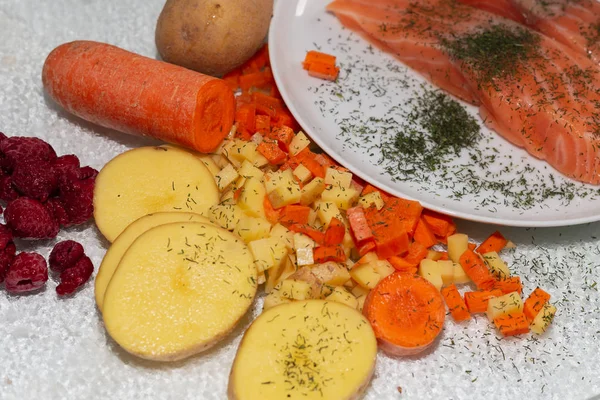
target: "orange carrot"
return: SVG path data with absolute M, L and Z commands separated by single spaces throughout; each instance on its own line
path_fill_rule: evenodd
M 396 208 L 385 206 L 379 211 L 373 204 L 364 211 L 368 224 L 374 237 L 378 256 L 382 259 L 386 259 L 392 256 L 400 255 L 408 251 L 409 243 L 407 232 L 405 231 L 403 221 L 396 217 Z
M 252 104 L 242 104 L 235 112 L 236 133 L 241 137 L 247 140 L 255 133 L 255 126 L 256 122 L 255 115 L 255 106 Z
M 426 221 L 422 218 L 420 218 L 417 223 L 416 227 L 414 231 L 413 239 L 417 242 L 421 243 L 424 247 L 429 248 L 436 244 L 437 240 L 434 234 Z
M 271 224 L 274 224 L 278 222 L 280 217 L 280 210 L 275 210 L 272 205 L 268 197 L 269 196 L 265 196 L 263 202 L 263 207 L 265 212 L 266 218 Z
M 265 44 L 248 60 L 240 67 L 244 72 L 246 74 L 252 72 L 259 71 L 270 64 L 268 52 L 268 46 L 269 45 Z
M 333 217 L 330 222 L 325 234 L 324 244 L 329 246 L 334 245 L 341 244 L 343 241 L 345 233 L 345 227 L 343 223 L 337 218 Z
M 281 100 L 275 98 L 263 93 L 259 92 L 253 92 L 252 97 L 253 101 L 256 107 L 257 113 L 260 114 L 268 115 L 272 118 L 276 117 L 277 113 L 279 109 L 283 108 L 283 104 Z
M 498 297 L 502 296 L 502 292 L 497 289 L 492 289 L 494 290 L 487 291 L 465 292 L 464 297 L 465 302 L 468 309 L 470 313 L 483 313 L 487 311 L 489 299 L 493 297 Z
M 377 247 L 374 240 L 370 240 L 365 242 L 365 243 L 358 247 L 358 252 L 360 256 L 362 256 L 368 253 L 368 252 L 375 251 L 376 247 Z
M 207 153 L 214 151 L 228 134 L 233 124 L 235 105 L 233 92 L 225 81 L 164 62 L 141 56 L 108 44 L 89 41 L 76 41 L 60 45 L 49 54 L 43 66 L 42 77 L 43 86 L 51 98 L 72 114 L 102 126 L 135 135 L 147 136 Z
M 315 155 L 314 158 L 321 166 L 326 169 L 329 167 L 335 167 L 339 165 L 330 157 L 324 153 L 320 153 Z
M 280 221 L 283 225 L 300 224 L 307 224 L 310 215 L 311 207 L 293 204 L 291 205 L 287 205 L 283 207 L 281 213 L 280 217 Z
M 431 230 L 436 236 L 441 237 L 447 237 L 449 232 L 453 228 L 454 224 L 453 219 L 448 216 L 434 211 L 428 210 L 423 210 L 422 217 L 428 225 Z
M 334 65 L 326 64 L 318 62 L 312 62 L 308 70 L 308 73 L 310 76 L 326 80 L 334 81 L 337 79 L 340 69 Z
M 506 294 L 517 291 L 520 295 L 522 292 L 522 284 L 519 276 L 515 276 L 504 279 L 497 280 L 494 284 L 492 288 L 500 290 L 504 294 Z
M 287 228 L 291 231 L 304 234 L 308 236 L 318 244 L 323 244 L 325 239 L 325 234 L 322 232 L 306 224 L 292 224 Z
M 468 243 L 468 249 L 472 251 L 474 251 L 475 250 L 477 245 L 474 243 Z
M 315 247 L 313 251 L 313 255 L 315 263 L 321 263 L 329 261 L 340 262 L 346 261 L 346 255 L 341 245 L 336 245 L 332 246 L 323 246 Z
M 336 57 L 328 54 L 313 50 L 307 52 L 305 59 L 303 63 L 303 69 L 310 70 L 311 65 L 314 63 L 320 63 L 330 65 L 335 65 L 336 61 Z
M 320 164 L 313 157 L 311 158 L 306 158 L 299 162 L 311 172 L 313 176 L 317 177 L 324 178 L 326 173 L 324 167 Z
M 470 319 L 470 314 L 458 290 L 454 284 L 448 286 L 441 289 L 441 293 L 452 316 L 455 321 L 462 321 Z
M 423 210 L 422 206 L 419 202 L 400 198 L 393 197 L 386 200 L 386 207 L 391 207 L 395 209 L 396 218 L 400 219 L 404 228 L 408 235 L 413 235 L 418 224 Z
M 502 316 L 494 319 L 494 323 L 504 337 L 511 336 L 528 333 L 529 331 L 529 323 L 524 314 L 520 312 L 516 313 Z
M 550 299 L 551 295 L 540 288 L 538 286 L 529 296 L 524 303 L 524 307 L 523 311 L 528 321 L 530 322 L 534 319 L 544 306 Z
M 506 245 L 508 241 L 499 231 L 496 231 L 493 233 L 477 247 L 476 252 L 483 254 L 490 252 L 500 252 Z
M 260 133 L 263 135 L 269 135 L 271 130 L 270 117 L 267 115 L 256 115 L 255 118 L 255 132 Z
M 439 260 L 449 260 L 449 256 L 447 251 L 443 251 L 441 257 L 440 256 Z
M 363 196 L 372 192 L 379 192 L 384 202 L 386 201 L 393 196 L 384 191 L 381 190 L 375 187 L 370 184 L 366 184 L 361 193 L 362 197 Z
M 362 206 L 358 206 L 347 209 L 347 216 L 350 226 L 352 232 L 354 237 L 359 244 L 365 241 L 373 238 L 373 234 L 369 225 Z
M 279 146 L 284 152 L 289 153 L 289 145 L 295 136 L 292 128 L 285 126 L 281 127 L 277 127 L 273 129 L 269 135 L 270 139 L 277 140 Z
M 491 290 L 497 281 L 496 280 L 479 256 L 470 249 L 467 249 L 460 257 L 459 261 L 465 272 L 476 285 L 478 289 L 485 290 Z
M 279 109 L 274 119 L 272 119 L 272 127 L 276 127 L 287 126 L 295 130 L 298 130 L 298 124 L 290 112 L 286 109 Z
M 233 91 L 236 91 L 239 87 L 239 79 L 241 75 L 241 71 L 238 67 L 223 76 L 223 80 L 228 84 Z
M 428 253 L 428 248 L 416 241 L 415 241 L 410 244 L 407 255 L 404 258 L 405 261 L 412 265 L 416 267 L 419 265 L 420 261 L 426 258 Z
M 397 273 L 393 273 L 380 281 L 374 289 L 368 295 L 363 308 L 363 313 L 370 322 L 382 349 L 394 355 L 407 355 L 416 354 L 424 350 L 432 344 L 441 332 L 445 318 L 445 308 L 443 299 L 439 291 L 427 280 L 419 276 Z
M 263 72 L 258 71 L 242 75 L 239 78 L 239 85 L 242 91 L 247 91 L 252 88 L 263 88 L 270 84 L 267 76 Z
M 418 269 L 416 265 L 408 261 L 404 258 L 396 256 L 393 256 L 387 259 L 393 267 L 400 273 L 404 273 L 414 275 L 412 274 L 416 274 Z
M 277 142 L 269 139 L 265 139 L 258 145 L 257 150 L 268 160 L 270 164 L 277 165 L 284 163 L 287 157 L 287 155 L 279 146 Z

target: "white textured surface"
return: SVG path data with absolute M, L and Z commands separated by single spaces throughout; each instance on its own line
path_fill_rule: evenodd
M 365 399 L 519 399 L 584 399 L 600 394 L 600 296 L 594 282 L 600 281 L 600 223 L 556 229 L 501 229 L 519 248 L 507 258 L 513 270 L 523 277 L 527 294 L 538 284 L 550 292 L 559 309 L 555 323 L 548 333 L 539 339 L 529 335 L 521 338 L 502 340 L 482 317 L 461 326 L 448 321 L 438 346 L 427 354 L 416 358 L 395 360 L 380 355 L 376 374 Z M 106 335 L 93 301 L 93 288 L 90 282 L 74 298 L 58 300 L 55 291 L 56 281 L 50 279 L 44 292 L 28 296 L 12 297 L 0 288 L 0 399 L 225 399 L 227 378 L 237 345 L 250 317 L 219 347 L 207 353 L 176 364 L 156 364 L 132 358 L 118 348 Z M 60 154 L 77 153 L 84 164 L 98 168 L 121 151 L 147 142 L 98 128 L 70 117 L 50 103 L 43 95 L 39 73 L 45 56 L 56 45 L 75 39 L 88 39 L 104 41 L 150 56 L 155 56 L 154 24 L 162 5 L 160 0 L 131 1 L 111 0 L 0 0 L 0 130 L 10 135 L 34 135 L 49 141 Z M 107 246 L 92 223 L 81 228 L 62 231 L 55 241 L 18 245 L 21 250 L 35 248 L 46 257 L 56 241 L 69 238 L 82 242 L 95 265 L 99 264 Z M 480 241 L 497 227 L 461 222 L 460 229 Z

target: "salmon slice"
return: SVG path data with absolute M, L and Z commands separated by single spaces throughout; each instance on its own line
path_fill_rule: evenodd
M 524 24 L 590 57 L 596 64 L 600 64 L 600 3 L 596 0 L 457 0 L 462 3 L 488 11 Z
M 557 170 L 569 177 L 586 183 L 600 184 L 600 95 L 595 88 L 595 82 L 600 82 L 600 71 L 590 59 L 566 48 L 560 43 L 510 20 L 449 0 L 335 0 L 326 7 L 337 16 L 341 22 L 412 68 L 443 89 L 458 97 L 479 105 L 481 114 L 487 125 L 512 143 L 525 149 L 535 157 L 545 160 Z

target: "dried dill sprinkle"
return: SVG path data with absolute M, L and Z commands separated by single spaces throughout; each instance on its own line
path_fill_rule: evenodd
M 582 31 L 582 35 L 586 40 L 586 46 L 589 48 L 599 43 L 600 43 L 600 21 L 598 21 L 598 22 L 589 26 L 588 29 L 583 32 Z
M 415 99 L 413 108 L 406 116 L 407 123 L 397 133 L 392 141 L 386 143 L 381 147 L 384 156 L 396 153 L 393 157 L 400 156 L 407 162 L 419 168 L 434 171 L 450 157 L 459 155 L 462 149 L 472 146 L 480 139 L 480 127 L 475 118 L 466 111 L 465 107 L 441 92 L 426 90 L 423 95 Z
M 467 65 L 476 75 L 479 84 L 489 83 L 496 79 L 503 79 L 514 76 L 520 66 L 530 59 L 538 56 L 537 47 L 540 41 L 540 36 L 523 27 L 510 27 L 500 24 L 469 34 L 452 38 L 440 38 L 440 43 L 454 60 L 460 61 Z

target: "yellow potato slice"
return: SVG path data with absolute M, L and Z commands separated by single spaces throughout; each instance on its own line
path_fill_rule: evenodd
M 95 279 L 95 295 L 96 303 L 100 311 L 102 311 L 104 297 L 106 289 L 123 255 L 137 237 L 151 228 L 164 224 L 172 222 L 188 221 L 210 223 L 208 219 L 198 214 L 181 212 L 159 212 L 141 217 L 129 225 L 113 242 L 105 254 Z
M 257 274 L 250 251 L 240 238 L 221 228 L 213 225 L 195 222 L 176 222 L 153 227 L 137 238 L 123 256 L 107 288 L 103 305 L 103 318 L 106 329 L 112 338 L 129 353 L 151 360 L 170 361 L 181 359 L 205 350 L 224 338 L 235 326 L 251 305 L 257 290 Z
M 192 212 L 204 215 L 211 206 L 218 203 L 219 193 L 212 175 L 203 162 L 188 152 L 166 147 L 143 147 L 128 151 L 116 157 L 104 166 L 96 178 L 94 194 L 94 215 L 96 224 L 103 235 L 111 242 L 131 223 L 142 216 L 161 211 Z
M 229 378 L 228 397 L 233 400 L 326 399 L 330 400 L 358 398 L 364 391 L 373 373 L 377 351 L 377 342 L 369 322 L 358 311 L 343 304 L 321 300 L 308 300 L 281 304 L 264 311 L 252 324 L 246 332 L 238 349 Z

